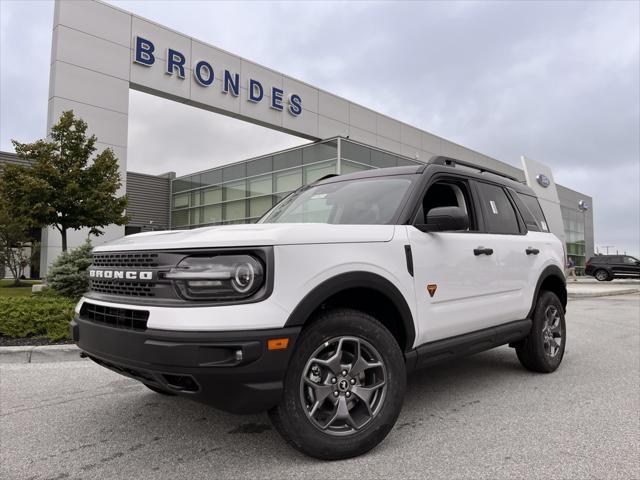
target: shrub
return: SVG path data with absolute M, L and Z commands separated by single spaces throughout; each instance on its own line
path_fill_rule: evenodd
M 55 291 L 64 296 L 71 299 L 77 299 L 81 297 L 83 293 L 87 291 L 89 279 L 87 271 L 92 262 L 92 257 L 91 253 L 92 249 L 91 243 L 88 239 L 84 244 L 79 247 L 68 252 L 62 253 L 53 263 L 47 278 L 47 282 Z
M 75 302 L 67 298 L 49 295 L 45 296 L 36 295 L 31 297 L 22 297 L 0 298 L 0 335 L 18 338 L 37 336 L 45 336 L 51 340 L 55 341 L 69 338 L 69 321 L 73 320 Z

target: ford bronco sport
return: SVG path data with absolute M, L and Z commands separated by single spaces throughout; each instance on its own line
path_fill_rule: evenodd
M 509 343 L 525 368 L 537 372 L 553 372 L 562 360 L 566 341 L 564 256 L 562 243 L 549 231 L 533 190 L 511 178 L 441 156 L 426 165 L 373 170 L 321 179 L 290 194 L 253 225 L 214 226 L 185 231 L 149 232 L 128 236 L 94 249 L 89 290 L 78 304 L 71 334 L 84 354 L 100 365 L 137 380 L 155 392 L 192 398 L 235 413 L 268 411 L 275 428 L 294 448 L 320 459 L 341 459 L 365 453 L 383 440 L 395 423 L 403 402 L 407 371 Z

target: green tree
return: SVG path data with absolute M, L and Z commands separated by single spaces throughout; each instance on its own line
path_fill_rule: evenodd
M 66 297 L 74 299 L 78 299 L 88 290 L 89 280 L 88 269 L 92 262 L 92 247 L 90 241 L 87 239 L 84 244 L 67 252 L 63 252 L 53 263 L 47 275 L 47 281 L 53 290 Z
M 125 225 L 128 219 L 125 213 L 127 202 L 126 196 L 117 197 L 117 191 L 122 185 L 117 159 L 109 147 L 90 159 L 97 150 L 95 135 L 87 136 L 87 123 L 73 115 L 73 111 L 65 111 L 51 130 L 50 139 L 41 139 L 31 143 L 22 143 L 12 140 L 16 152 L 19 157 L 33 162 L 31 168 L 7 164 L 3 177 L 7 194 L 15 198 L 18 216 L 24 217 L 38 227 L 53 226 L 61 233 L 63 253 L 67 251 L 67 231 L 89 228 L 92 235 L 102 235 L 102 228 L 110 224 Z
M 31 238 L 30 223 L 14 213 L 16 209 L 12 198 L 7 196 L 3 188 L 6 184 L 0 175 L 0 266 L 6 267 L 11 273 L 14 279 L 14 285 L 19 286 L 21 278 L 27 266 L 30 265 L 38 251 L 38 243 Z

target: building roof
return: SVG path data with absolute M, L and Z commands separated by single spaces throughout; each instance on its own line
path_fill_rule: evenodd
M 18 155 L 12 152 L 6 152 L 0 151 L 0 165 L 5 164 L 15 164 L 20 165 L 29 166 L 33 163 L 31 161 L 20 158 Z

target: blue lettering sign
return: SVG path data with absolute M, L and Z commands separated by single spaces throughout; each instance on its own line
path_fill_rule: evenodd
M 291 94 L 289 97 L 289 111 L 293 116 L 297 116 L 301 114 L 302 112 L 302 101 L 300 96 L 296 94 Z
M 155 62 L 155 58 L 153 54 L 155 48 L 152 42 L 141 37 L 135 36 L 135 62 L 145 66 L 151 66 Z
M 283 96 L 283 90 L 276 87 L 272 87 L 271 96 L 271 108 L 281 111 L 284 109 L 282 102 Z
M 185 78 L 185 69 L 184 65 L 186 61 L 185 56 L 181 53 L 168 47 L 167 51 L 166 74 L 173 75 L 175 69 L 179 70 L 178 71 L 178 76 L 183 79 Z
M 224 72 L 223 87 L 222 91 L 225 93 L 231 93 L 232 95 L 237 97 L 239 94 L 239 75 L 240 74 L 236 73 L 232 75 L 229 71 L 225 69 Z
M 211 85 L 214 81 L 214 72 L 212 66 L 208 62 L 204 61 L 199 61 L 196 65 L 194 71 L 194 75 L 197 82 L 201 85 L 206 87 Z M 203 71 L 206 72 L 203 76 Z
M 270 94 L 269 108 L 282 112 L 285 108 L 285 91 L 281 88 L 273 86 L 264 87 L 260 81 L 249 77 L 247 101 L 258 103 L 262 101 L 265 96 L 265 87 L 268 95 Z M 134 63 L 149 67 L 155 64 L 155 46 L 153 42 L 142 37 L 135 36 Z M 168 47 L 166 59 L 165 73 L 173 76 L 175 72 L 179 78 L 184 79 L 187 73 L 186 58 L 184 54 Z M 207 88 L 215 83 L 215 74 L 213 66 L 207 60 L 198 60 L 193 67 L 193 77 L 198 84 Z M 222 75 L 222 93 L 238 97 L 240 93 L 240 74 L 224 68 Z M 288 102 L 287 109 L 292 116 L 299 116 L 302 112 L 302 98 L 297 94 L 288 92 Z
M 261 101 L 264 95 L 264 91 L 261 83 L 253 79 L 249 79 L 249 96 L 248 100 L 256 103 Z

